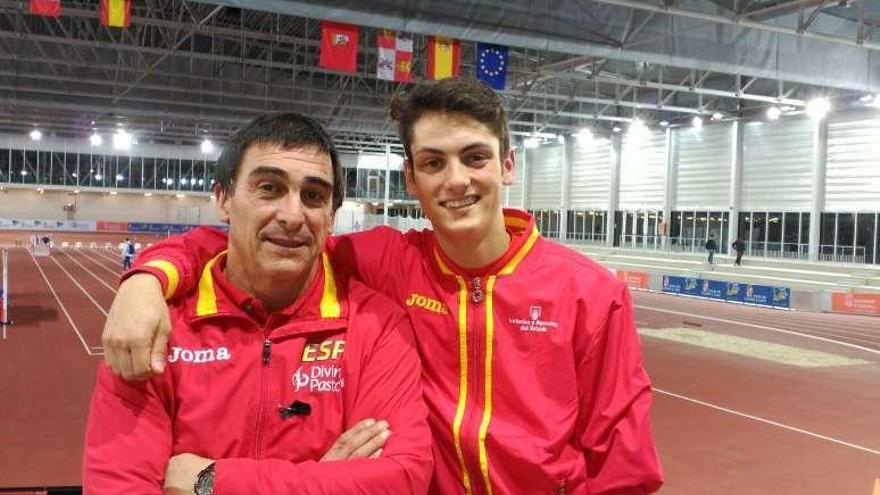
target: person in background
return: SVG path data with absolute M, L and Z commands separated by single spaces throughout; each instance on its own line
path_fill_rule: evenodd
M 214 191 L 219 218 L 229 225 L 228 242 L 201 270 L 198 290 L 171 305 L 172 330 L 165 374 L 144 382 L 126 382 L 101 365 L 87 425 L 83 472 L 84 494 L 172 493 L 177 494 L 426 494 L 432 470 L 431 436 L 421 390 L 419 362 L 408 318 L 398 305 L 335 269 L 323 250 L 343 193 L 340 161 L 331 139 L 316 121 L 296 113 L 259 117 L 234 134 L 217 163 L 217 180 Z
M 135 252 L 135 247 L 133 243 L 129 238 L 125 238 L 121 246 L 123 266 L 123 270 L 128 270 L 132 268 L 132 263 L 134 258 Z
M 705 244 L 705 248 L 708 253 L 708 261 L 709 265 L 713 265 L 714 261 L 714 255 L 717 249 L 717 245 L 714 239 L 714 235 L 710 235 L 709 238 Z
M 391 115 L 397 120 L 406 155 L 404 169 L 407 190 L 417 199 L 434 228 L 404 233 L 383 227 L 332 238 L 327 243 L 331 258 L 404 306 L 412 319 L 423 368 L 425 392 L 434 439 L 436 467 L 431 492 L 444 495 L 487 494 L 649 494 L 661 487 L 662 477 L 650 423 L 651 385 L 644 370 L 629 289 L 601 266 L 576 251 L 541 237 L 530 213 L 502 208 L 503 187 L 514 180 L 515 151 L 510 147 L 506 114 L 499 96 L 477 80 L 453 78 L 416 84 L 392 100 Z M 106 323 L 103 341 L 114 369 L 125 377 L 140 377 L 162 370 L 167 328 L 162 289 L 170 300 L 196 286 L 196 272 L 227 243 L 222 233 L 203 228 L 154 246 L 139 257 L 136 272 L 122 286 Z
M 736 252 L 736 257 L 734 263 L 735 266 L 741 266 L 741 260 L 746 248 L 745 244 L 741 239 L 737 239 L 731 244 L 731 248 Z

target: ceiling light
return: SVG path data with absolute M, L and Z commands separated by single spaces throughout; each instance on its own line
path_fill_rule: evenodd
M 110 190 L 109 195 L 116 195 L 118 194 L 117 191 L 111 191 Z
M 782 112 L 780 108 L 775 106 L 772 106 L 767 109 L 766 115 L 768 120 L 774 121 L 780 118 Z
M 612 128 L 613 133 L 614 132 L 617 133 L 621 132 L 622 128 L 616 125 Z
M 176 194 L 175 196 L 178 198 L 183 198 L 186 196 L 183 194 Z
M 100 146 L 103 142 L 103 138 L 98 134 L 97 133 L 93 133 L 89 138 L 89 143 L 90 141 L 91 146 L 96 147 Z
M 699 116 L 694 116 L 692 120 L 692 125 L 697 128 L 698 128 L 702 127 L 703 123 L 703 119 Z
M 828 99 L 823 97 L 818 97 L 808 102 L 806 109 L 807 114 L 814 120 L 820 120 L 826 117 L 831 108 L 831 105 Z
M 20 175 L 24 176 L 28 175 L 28 172 L 25 170 L 23 168 L 20 172 Z
M 130 150 L 132 143 L 132 135 L 123 129 L 119 129 L 113 136 L 113 145 L 114 149 L 121 150 Z
M 666 120 L 663 120 L 659 122 L 659 125 L 662 127 L 668 127 L 670 123 Z
M 117 182 L 118 181 L 124 181 L 125 179 L 125 177 L 123 175 L 119 174 L 117 174 L 115 178 Z
M 874 101 L 875 99 L 875 95 L 871 94 L 866 94 L 859 98 L 859 100 L 863 103 L 868 104 Z
M 31 131 L 29 135 L 30 137 L 33 141 L 37 141 L 41 140 L 42 136 L 42 132 L 39 129 L 35 129 Z
M 712 115 L 712 120 L 713 120 L 717 121 L 722 119 L 725 116 L 720 112 L 714 112 Z
M 204 139 L 201 143 L 201 152 L 205 154 L 208 154 L 213 152 L 215 148 L 213 142 L 208 139 Z
M 198 185 L 200 186 L 204 185 L 204 179 L 198 179 Z
M 525 148 L 535 148 L 539 146 L 540 145 L 540 141 L 538 138 L 534 137 L 528 137 L 523 140 L 523 144 Z
M 74 191 L 73 189 L 73 194 L 79 194 L 80 192 L 80 190 L 79 189 L 75 189 Z
M 150 197 L 154 194 L 150 192 L 146 192 L 148 193 L 144 193 L 144 196 L 146 197 Z

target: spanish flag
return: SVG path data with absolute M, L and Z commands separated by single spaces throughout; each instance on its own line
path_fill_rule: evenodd
M 458 76 L 460 67 L 460 41 L 456 39 L 440 37 L 429 37 L 428 46 L 427 79 L 437 80 Z
M 125 28 L 129 27 L 131 12 L 131 0 L 100 0 L 100 16 L 101 24 L 105 26 Z

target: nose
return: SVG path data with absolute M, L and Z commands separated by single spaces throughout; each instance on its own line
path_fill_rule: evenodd
M 451 190 L 458 190 L 465 189 L 469 186 L 470 180 L 470 175 L 468 167 L 460 161 L 456 159 L 452 159 L 447 167 L 446 187 Z
M 298 230 L 304 221 L 304 210 L 301 198 L 298 192 L 291 192 L 276 204 L 275 219 L 281 226 L 287 230 Z

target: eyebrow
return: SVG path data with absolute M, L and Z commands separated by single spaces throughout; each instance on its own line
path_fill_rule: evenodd
M 286 180 L 289 178 L 289 174 L 282 169 L 270 166 L 259 166 L 250 172 L 249 177 L 253 177 L 263 175 L 271 175 Z M 322 177 L 316 176 L 305 176 L 304 181 L 311 185 L 315 185 L 328 190 L 332 190 L 334 185 Z
M 459 151 L 461 152 L 467 152 L 472 151 L 476 149 L 487 148 L 491 150 L 492 147 L 490 143 L 478 142 L 467 145 Z M 414 153 L 417 155 L 423 153 L 444 154 L 444 151 L 439 149 L 426 147 L 418 150 Z

